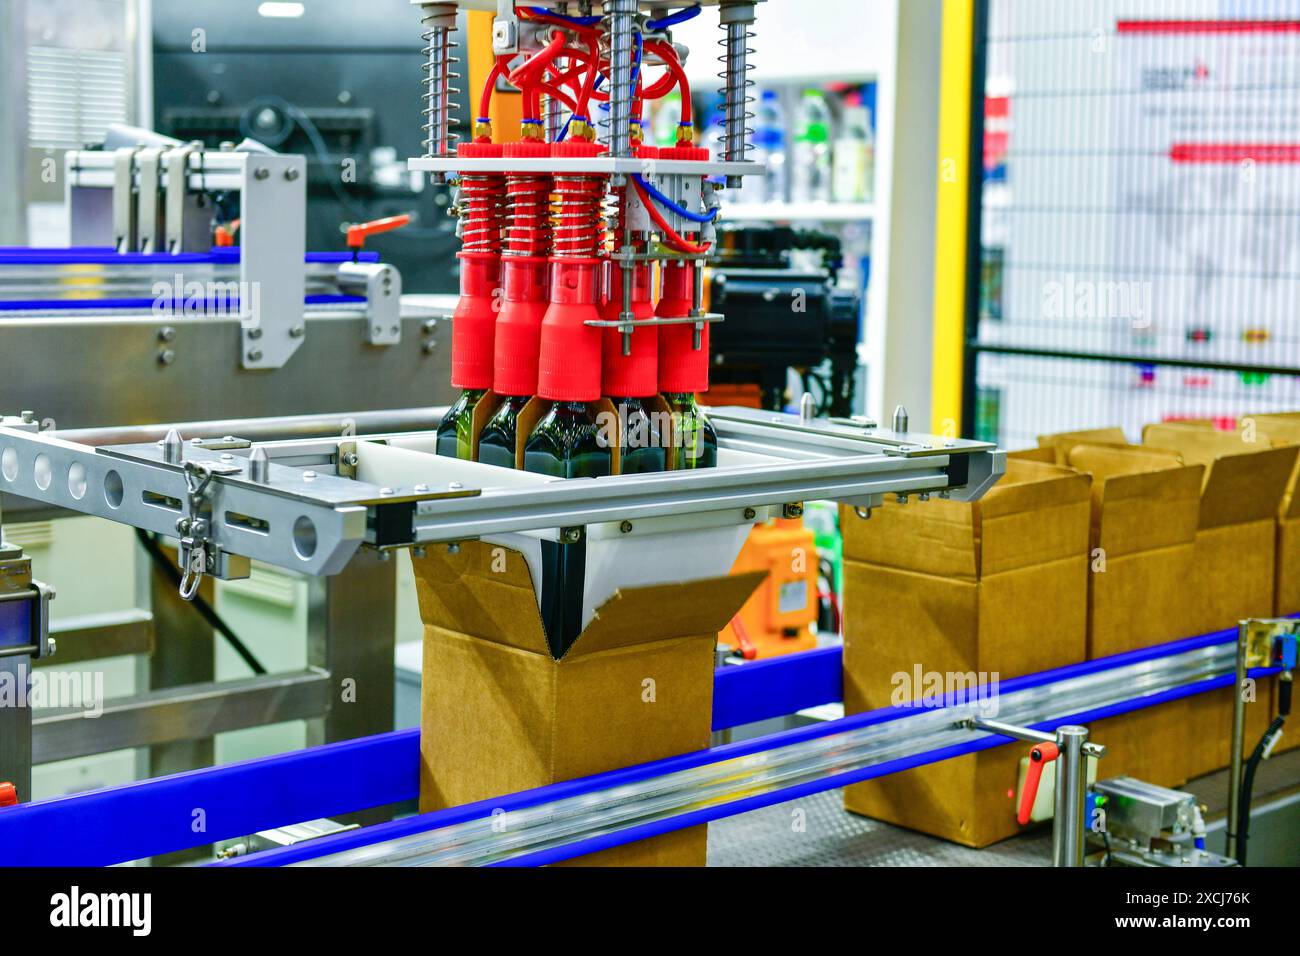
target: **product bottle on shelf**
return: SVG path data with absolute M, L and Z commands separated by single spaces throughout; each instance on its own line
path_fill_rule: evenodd
M 746 177 L 740 196 L 744 202 L 766 202 L 781 203 L 786 201 L 787 189 L 786 122 L 779 96 L 774 90 L 764 90 L 760 97 L 753 137 L 753 159 L 766 165 L 763 177 Z
M 794 160 L 791 172 L 791 198 L 793 202 L 828 202 L 832 199 L 831 186 L 832 160 L 831 145 L 831 115 L 825 96 L 819 89 L 807 89 L 801 100 L 799 124 L 794 144 Z
M 462 390 L 436 431 L 436 450 L 438 455 L 471 459 L 474 438 L 472 422 L 475 408 L 491 387 L 497 292 L 499 286 L 502 230 L 504 218 L 504 177 L 499 174 L 468 174 L 461 177 L 460 192 L 462 233 L 460 296 L 453 317 L 451 385 Z M 457 153 L 461 158 L 494 158 L 502 155 L 502 146 L 488 142 L 459 143 Z
M 846 101 L 841 132 L 834 145 L 833 156 L 833 197 L 836 202 L 849 203 L 870 201 L 874 171 L 874 141 L 869 110 L 862 104 L 860 93 L 851 93 Z
M 670 409 L 672 421 L 675 469 L 715 467 L 717 462 L 717 433 L 696 400 L 696 393 L 708 389 L 709 340 L 707 323 L 702 327 L 697 344 L 694 323 L 661 325 L 659 332 L 659 386 Z M 689 317 L 693 304 L 692 261 L 666 260 L 663 266 L 662 296 L 655 312 L 661 318 Z

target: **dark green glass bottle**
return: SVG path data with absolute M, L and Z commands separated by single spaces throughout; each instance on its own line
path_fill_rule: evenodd
M 455 457 L 470 461 L 473 440 L 472 423 L 475 408 L 486 394 L 486 390 L 478 389 L 465 389 L 455 403 L 451 406 L 438 427 L 436 435 L 436 451 L 439 456 Z
M 718 446 L 716 431 L 697 401 L 694 393 L 669 393 L 664 396 L 671 410 L 677 438 L 676 466 L 677 470 L 716 467 Z
M 634 474 L 666 471 L 667 466 L 667 455 L 659 427 L 645 407 L 643 398 L 611 398 L 619 414 L 620 474 Z
M 507 396 L 480 433 L 478 448 L 478 462 L 514 469 L 516 461 L 516 444 L 518 416 L 529 401 L 530 396 Z
M 530 472 L 564 478 L 591 478 L 611 475 L 612 455 L 609 437 L 602 433 L 595 406 L 582 402 L 559 401 L 554 403 L 529 436 L 524 452 L 524 469 Z

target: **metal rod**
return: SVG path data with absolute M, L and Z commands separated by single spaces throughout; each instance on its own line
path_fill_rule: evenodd
M 172 428 L 184 439 L 232 436 L 257 442 L 317 437 L 336 437 L 345 431 L 356 435 L 419 431 L 436 428 L 447 411 L 446 405 L 428 407 L 274 417 L 182 422 L 51 431 L 46 435 L 65 441 L 97 447 L 162 441 Z
M 609 113 L 610 117 L 609 156 L 629 158 L 632 154 L 630 139 L 630 125 L 633 95 L 631 68 L 633 60 L 633 36 L 638 0 L 608 0 L 607 27 L 610 49 L 610 77 Z
M 977 717 L 969 721 L 970 726 L 1028 742 L 1045 743 L 1057 743 L 1057 735 L 982 717 Z M 1084 755 L 1100 759 L 1106 755 L 1106 747 L 1092 742 L 1085 742 L 1083 746 Z
M 1227 817 L 1226 822 L 1226 856 L 1236 859 L 1238 834 L 1237 822 L 1242 777 L 1245 724 L 1245 703 L 1242 690 L 1247 676 L 1247 657 L 1248 623 L 1244 620 L 1239 623 L 1235 662 L 1235 679 L 1233 687 L 1233 722 L 1230 742 L 1231 750 Z
M 1053 830 L 1053 862 L 1056 867 L 1082 867 L 1084 858 L 1084 830 L 1086 771 L 1083 748 L 1087 741 L 1088 728 L 1075 725 L 1068 725 L 1056 729 L 1056 741 L 1060 751 L 1056 764 L 1055 812 Z

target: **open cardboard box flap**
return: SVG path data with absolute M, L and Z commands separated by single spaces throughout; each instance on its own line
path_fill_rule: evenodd
M 479 541 L 464 542 L 454 554 L 445 548 L 431 549 L 425 558 L 414 560 L 421 615 L 425 624 L 548 657 L 550 653 L 527 562 L 519 552 Z M 566 653 L 565 659 L 638 644 L 721 632 L 763 579 L 765 572 L 743 574 L 619 590 L 597 610 L 595 617 Z
M 1039 446 L 1053 449 L 1055 456 L 1055 463 L 1059 465 L 1068 465 L 1071 450 L 1079 444 L 1098 445 L 1128 445 L 1127 439 L 1122 429 L 1118 427 L 1096 429 L 1043 435 L 1038 437 Z
M 845 557 L 892 569 L 974 581 L 977 577 L 1082 554 L 1083 544 L 1070 538 L 1070 521 L 1062 513 L 1088 500 L 1090 479 L 1069 469 L 1034 461 L 1010 460 L 1004 477 L 976 503 L 936 500 L 899 506 L 888 501 L 865 523 L 845 512 Z M 1031 548 L 1025 542 L 1034 541 L 1038 546 Z
M 1069 465 L 1094 476 L 1093 543 L 1113 556 L 1188 543 L 1194 540 L 1199 513 L 1199 502 L 1204 470 L 1203 465 L 1185 466 L 1176 453 L 1128 445 L 1102 445 L 1078 444 L 1069 451 Z
M 1288 490 L 1292 487 L 1300 450 L 1300 420 L 1294 421 L 1289 435 L 1285 426 L 1275 429 L 1281 420 L 1261 423 L 1267 431 L 1255 431 L 1252 443 L 1245 443 L 1241 432 L 1220 430 L 1207 423 L 1177 423 L 1150 425 L 1144 430 L 1144 442 L 1175 448 L 1190 463 L 1201 463 L 1208 467 L 1202 495 L 1200 528 L 1209 528 L 1272 518 L 1281 511 L 1282 517 L 1291 517 L 1296 505 L 1294 493 L 1287 499 Z

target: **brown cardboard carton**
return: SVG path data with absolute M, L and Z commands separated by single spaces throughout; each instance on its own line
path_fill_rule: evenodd
M 425 627 L 423 668 L 420 808 L 423 813 L 705 748 L 710 742 L 715 641 L 717 633 L 751 594 L 762 575 L 736 576 L 619 591 L 604 605 L 560 660 L 551 657 L 527 564 L 519 553 L 480 542 L 466 542 L 454 554 L 446 548 L 431 549 L 426 557 L 413 559 L 420 608 Z M 702 826 L 581 858 L 583 865 L 704 865 L 707 830 Z
M 917 698 L 924 688 L 911 688 L 899 677 L 921 672 L 1000 680 L 1080 661 L 1085 652 L 1089 478 L 1066 469 L 1031 461 L 1011 459 L 1005 477 L 978 503 L 935 501 L 905 505 L 886 504 L 865 521 L 844 509 L 845 712 L 858 713 Z M 845 808 L 972 846 L 983 846 L 1017 832 L 1013 799 L 1023 748 L 1009 746 L 920 768 L 845 788 Z
M 1093 498 L 1090 548 L 1088 657 L 1095 659 L 1186 637 L 1185 587 L 1193 563 L 1203 465 L 1187 466 L 1176 452 L 1127 444 L 1119 428 L 1092 431 L 1040 437 L 1040 446 L 1054 449 L 1061 463 L 1093 475 Z M 1109 747 L 1110 754 L 1098 770 L 1103 778 L 1127 772 L 1158 785 L 1179 786 L 1187 779 L 1183 745 L 1188 706 L 1183 700 L 1097 722 L 1091 729 L 1093 738 Z
M 1104 657 L 1181 638 L 1188 634 L 1184 589 L 1191 568 L 1204 466 L 1184 464 L 1175 452 L 1123 444 L 1076 441 L 1074 436 L 1044 436 L 1039 443 L 1056 449 L 1066 465 L 1093 475 L 1088 657 Z M 1109 429 L 1101 431 L 1101 437 L 1114 437 Z
M 1294 475 L 1300 446 L 1276 444 L 1263 433 L 1251 433 L 1251 441 L 1242 441 L 1242 434 L 1180 423 L 1147 426 L 1143 442 L 1177 449 L 1185 460 L 1207 466 L 1193 561 L 1193 573 L 1187 593 L 1190 611 L 1189 636 L 1234 628 L 1242 618 L 1272 616 L 1275 600 L 1279 508 Z M 1196 777 L 1229 764 L 1233 689 L 1226 689 L 1188 699 L 1188 778 Z M 1247 708 L 1246 739 L 1253 742 L 1261 736 L 1272 717 L 1272 681 L 1268 681 Z

